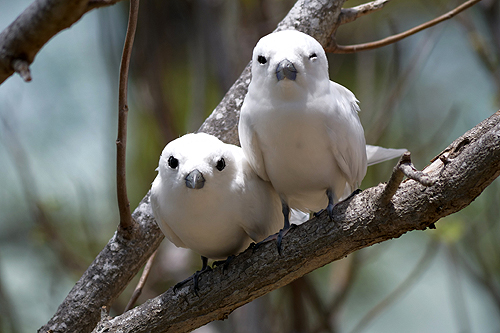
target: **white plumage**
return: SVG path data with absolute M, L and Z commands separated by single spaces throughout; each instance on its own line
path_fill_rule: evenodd
M 252 60 L 252 79 L 241 110 L 239 126 L 239 136 L 242 147 L 252 167 L 262 179 L 269 180 L 280 196 L 284 208 L 285 220 L 288 206 L 304 211 L 318 211 L 328 206 L 330 211 L 335 202 L 358 187 L 366 173 L 367 159 L 364 132 L 357 114 L 359 110 L 357 100 L 352 92 L 340 85 L 329 80 L 327 58 L 321 45 L 314 38 L 293 29 L 270 34 L 262 38 L 254 48 Z
M 215 259 L 224 259 L 231 255 L 235 255 L 247 248 L 252 241 L 258 242 L 279 230 L 282 223 L 280 199 L 270 184 L 257 176 L 248 163 L 240 147 L 224 143 L 215 137 L 204 133 L 185 135 L 169 143 L 164 149 L 160 158 L 157 176 L 152 185 L 151 192 L 151 204 L 155 218 L 166 237 L 177 246 L 192 249 L 203 257 Z

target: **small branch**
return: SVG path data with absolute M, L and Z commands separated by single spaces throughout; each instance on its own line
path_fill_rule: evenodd
M 146 282 L 152 267 L 152 264 L 157 253 L 157 249 L 150 257 L 147 262 L 144 269 L 139 281 L 133 293 L 131 298 L 128 303 L 124 311 L 125 312 L 131 309 L 141 294 L 144 286 Z
M 336 44 L 335 38 L 331 38 L 330 44 L 325 47 L 325 52 L 344 54 L 374 49 L 394 43 L 419 32 L 451 18 L 455 16 L 459 13 L 479 2 L 480 0 L 470 0 L 443 15 L 440 16 L 434 19 L 404 32 L 382 39 L 378 41 L 360 44 L 344 46 Z
M 12 61 L 12 66 L 14 70 L 18 73 L 25 82 L 30 82 L 32 79 L 29 67 L 29 63 L 27 61 L 19 59 L 16 59 Z
M 339 16 L 339 25 L 347 24 L 351 22 L 362 16 L 375 12 L 383 8 L 390 0 L 376 0 L 374 1 L 350 8 L 343 8 Z
M 130 205 L 127 194 L 126 177 L 126 144 L 128 107 L 127 103 L 128 85 L 128 73 L 131 55 L 134 39 L 137 23 L 139 4 L 139 0 L 130 0 L 130 8 L 129 19 L 120 68 L 119 89 L 119 102 L 118 133 L 116 142 L 117 148 L 117 194 L 120 217 L 120 228 L 123 230 L 128 230 L 133 226 L 133 221 L 130 210 Z
M 435 179 L 422 172 L 417 170 L 413 165 L 411 161 L 411 156 L 410 152 L 405 152 L 401 157 L 397 164 L 394 168 L 390 179 L 386 185 L 383 192 L 381 193 L 380 200 L 383 205 L 385 205 L 389 203 L 391 199 L 395 194 L 404 177 L 405 176 L 411 179 L 416 181 L 425 186 L 431 186 L 435 183 Z
M 15 72 L 18 72 L 25 81 L 30 78 L 24 70 L 19 70 L 17 61 L 21 60 L 28 66 L 32 63 L 40 50 L 50 39 L 63 30 L 68 28 L 76 22 L 86 13 L 94 8 L 112 5 L 122 0 L 75 0 L 71 1 L 59 0 L 34 0 L 11 24 L 0 33 L 0 85 Z
M 101 305 L 110 305 L 123 290 L 132 278 L 137 274 L 160 243 L 164 237 L 153 218 L 148 193 L 139 204 L 133 214 L 133 218 L 137 223 L 137 227 L 132 229 L 133 238 L 129 239 L 124 238 L 121 232 L 117 232 L 64 299 L 53 316 L 39 331 L 44 333 L 50 330 L 54 333 L 61 332 L 90 332 L 100 320 Z M 338 21 L 338 15 L 345 0 L 322 1 L 298 0 L 290 12 L 278 26 L 282 29 L 302 29 L 324 44 L 332 33 L 332 29 Z M 242 74 L 202 126 L 199 131 L 211 134 L 226 142 L 237 143 L 238 139 L 237 127 L 239 110 L 245 96 L 250 79 L 250 68 L 248 65 Z M 0 82 L 2 81 L 1 58 L 0 52 Z M 137 308 L 133 308 L 125 313 L 132 312 Z M 73 2 L 63 1 L 68 4 Z
M 227 268 L 218 267 L 203 275 L 199 282 L 199 296 L 192 292 L 192 285 L 188 284 L 175 291 L 171 288 L 163 294 L 140 305 L 108 321 L 100 322 L 95 332 L 115 332 L 123 330 L 137 332 L 189 332 L 211 321 L 225 318 L 235 309 L 312 271 L 332 261 L 340 259 L 351 253 L 367 246 L 400 236 L 411 230 L 424 230 L 439 219 L 462 209 L 471 203 L 500 173 L 500 110 L 453 143 L 449 147 L 460 145 L 460 149 L 449 164 L 441 168 L 437 174 L 439 186 L 433 186 L 424 191 L 414 182 L 403 182 L 400 189 L 392 200 L 392 205 L 381 206 L 378 198 L 386 186 L 382 184 L 365 190 L 351 198 L 336 205 L 333 212 L 335 223 L 328 223 L 326 214 L 315 218 L 294 228 L 283 238 L 283 253 L 279 255 L 273 242 L 267 243 L 255 250 L 249 249 L 237 255 Z M 464 145 L 464 137 L 468 138 Z

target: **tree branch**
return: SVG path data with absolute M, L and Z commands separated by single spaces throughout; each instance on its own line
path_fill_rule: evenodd
M 378 198 L 387 185 L 381 184 L 367 190 L 335 206 L 333 222 L 329 222 L 326 212 L 290 231 L 284 238 L 282 255 L 278 254 L 274 242 L 265 243 L 256 250 L 248 249 L 236 257 L 226 269 L 219 267 L 202 275 L 199 282 L 199 297 L 194 293 L 190 284 L 175 292 L 171 288 L 163 294 L 111 320 L 101 322 L 95 332 L 121 331 L 132 332 L 188 332 L 209 322 L 226 318 L 233 310 L 271 291 L 279 288 L 312 271 L 362 248 L 390 239 L 399 237 L 408 231 L 425 229 L 441 218 L 458 211 L 470 204 L 500 173 L 500 110 L 452 143 L 447 149 L 452 157 L 449 162 L 433 169 L 431 176 L 436 180 L 433 186 L 426 187 L 413 180 L 403 182 L 389 204 L 380 205 Z
M 59 0 L 36 0 L 12 23 L 0 33 L 0 84 L 2 83 L 15 72 L 19 73 L 25 81 L 29 81 L 31 77 L 29 74 L 29 65 L 33 62 L 36 55 L 45 44 L 55 35 L 61 31 L 69 27 L 80 19 L 85 13 L 94 8 L 111 5 L 121 0 L 108 1 L 104 0 L 75 0 L 71 1 Z
M 125 312 L 131 309 L 132 308 L 142 292 L 144 286 L 151 270 L 154 259 L 158 250 L 156 250 L 150 257 L 147 262 L 144 269 L 139 281 L 124 311 Z
M 435 25 L 443 21 L 450 19 L 459 13 L 479 2 L 480 0 L 470 0 L 450 11 L 432 20 L 404 32 L 382 39 L 378 41 L 360 44 L 344 46 L 336 44 L 335 38 L 331 38 L 330 44 L 325 47 L 325 51 L 331 53 L 338 53 L 342 54 L 351 53 L 373 49 L 388 45 L 399 41 L 403 39 Z
M 339 17 L 339 24 L 341 25 L 349 23 L 357 19 L 358 18 L 382 9 L 390 0 L 376 0 L 374 1 L 350 8 L 343 8 Z
M 202 298 L 197 298 L 187 287 L 174 294 L 172 290 L 107 322 L 101 323 L 99 330 L 103 332 L 108 327 L 121 327 L 127 331 L 161 331 L 168 328 L 179 332 L 195 328 L 211 320 L 223 318 L 236 308 L 321 266 L 356 250 L 387 239 L 398 237 L 409 230 L 424 229 L 438 219 L 459 210 L 469 204 L 499 174 L 498 129 L 499 117 L 497 113 L 477 129 L 460 151 L 452 147 L 447 153 L 450 158 L 446 164 L 438 158 L 433 164 L 435 169 L 425 170 L 436 179 L 436 185 L 426 188 L 411 179 L 403 182 L 389 204 L 381 206 L 376 199 L 386 185 L 382 185 L 366 190 L 348 201 L 338 205 L 335 211 L 335 223 L 330 223 L 324 215 L 291 231 L 284 240 L 284 254 L 278 258 L 274 244 L 265 244 L 254 253 L 247 251 L 237 257 L 225 273 L 219 268 L 202 276 L 200 283 Z M 102 306 L 111 304 L 140 269 L 162 241 L 163 237 L 152 216 L 148 193 L 134 212 L 133 217 L 138 223 L 133 229 L 131 239 L 126 239 L 117 232 L 72 289 L 50 321 L 38 332 L 89 332 L 99 320 Z M 338 24 L 338 16 L 344 1 L 340 0 L 328 2 L 299 0 L 277 29 L 296 28 L 313 36 L 325 46 Z M 239 110 L 245 96 L 250 78 L 250 72 L 248 67 L 200 129 L 231 143 L 238 143 L 237 127 Z M 477 168 L 463 167 L 477 162 Z
M 416 169 L 411 162 L 410 152 L 406 152 L 406 153 L 402 155 L 397 164 L 394 168 L 391 176 L 380 197 L 381 203 L 385 205 L 389 203 L 392 197 L 394 196 L 398 189 L 400 184 L 405 176 L 416 181 L 425 186 L 432 186 L 436 181 L 424 173 Z
M 148 193 L 143 199 L 132 215 L 137 224 L 132 228 L 130 237 L 124 238 L 121 233 L 117 232 L 75 285 L 47 324 L 40 328 L 38 332 L 90 332 L 100 319 L 102 306 L 110 305 L 125 288 L 130 281 L 137 273 L 160 244 L 164 237 L 152 217 Z M 337 25 L 339 13 L 345 0 L 323 1 L 299 0 L 279 25 L 277 29 L 295 28 L 310 34 L 325 45 Z M 223 99 L 199 130 L 216 136 L 226 142 L 238 144 L 237 127 L 240 107 L 246 94 L 250 78 L 250 71 L 248 65 L 240 77 L 230 89 Z M 315 16 L 315 21 L 309 18 Z
M 127 131 L 127 126 L 128 106 L 127 102 L 128 90 L 128 72 L 137 23 L 139 4 L 139 0 L 130 0 L 129 18 L 120 67 L 119 82 L 118 132 L 116 141 L 117 151 L 116 175 L 117 179 L 117 197 L 120 219 L 120 228 L 127 236 L 133 224 L 133 220 L 130 211 L 130 204 L 128 199 L 126 181 L 126 153 Z

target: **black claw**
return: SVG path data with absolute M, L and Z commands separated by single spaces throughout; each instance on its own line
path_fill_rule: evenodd
M 427 227 L 430 229 L 436 229 L 436 227 L 434 223 L 432 223 Z
M 264 241 L 267 241 L 265 240 L 258 242 L 253 245 L 255 246 L 252 246 L 252 253 L 255 253 L 259 247 L 263 244 Z
M 333 221 L 333 217 L 334 199 L 334 195 L 332 190 L 330 189 L 329 188 L 326 192 L 328 199 L 328 205 L 326 209 L 327 210 L 330 221 Z
M 318 217 L 320 214 L 324 212 L 324 209 L 323 209 L 319 211 L 314 213 L 313 214 L 314 217 Z
M 328 213 L 329 219 L 331 221 L 333 221 L 333 211 L 334 205 L 329 203 L 326 209 Z
M 229 255 L 226 260 L 217 261 L 213 262 L 213 265 L 212 265 L 214 268 L 221 265 L 223 266 L 223 271 L 224 273 L 227 269 L 230 263 L 234 260 L 235 256 L 236 255 Z
M 208 264 L 208 258 L 201 256 L 202 262 L 202 269 L 198 271 L 197 271 L 190 277 L 178 283 L 173 287 L 173 291 L 175 292 L 178 290 L 189 281 L 193 280 L 193 288 L 196 295 L 199 296 L 198 292 L 199 288 L 199 279 L 202 273 L 206 272 L 211 270 L 211 268 Z
M 264 240 L 257 243 L 252 247 L 254 253 L 264 242 L 272 241 L 270 240 L 276 240 L 277 249 L 280 256 L 282 252 L 282 240 L 283 238 L 291 228 L 295 227 L 295 225 L 291 226 L 289 221 L 290 209 L 288 205 L 283 198 L 282 200 L 281 198 L 282 206 L 282 210 L 284 218 L 284 226 L 277 234 L 273 235 L 270 236 L 265 239 Z
M 283 254 L 282 253 L 282 249 L 281 246 L 283 237 L 291 230 L 295 229 L 298 226 L 294 224 L 292 224 L 286 229 L 282 229 L 278 232 L 276 241 L 277 243 L 277 247 L 279 255 Z
M 277 249 L 280 256 L 281 254 L 281 246 L 283 237 L 285 232 L 284 233 L 284 229 L 282 229 L 278 232 L 276 241 Z
M 350 199 L 356 195 L 362 192 L 362 190 L 358 188 L 359 189 L 354 190 L 346 199 L 342 200 L 345 201 L 349 199 Z

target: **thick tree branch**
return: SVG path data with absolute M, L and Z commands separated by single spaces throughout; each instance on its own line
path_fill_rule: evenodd
M 500 173 L 500 110 L 452 143 L 447 149 L 452 157 L 448 162 L 433 166 L 431 177 L 436 181 L 428 188 L 413 180 L 404 181 L 388 204 L 380 204 L 379 198 L 386 185 L 382 184 L 366 190 L 346 201 L 339 203 L 334 209 L 334 221 L 330 222 L 326 213 L 305 223 L 290 231 L 284 238 L 282 255 L 278 254 L 274 241 L 264 244 L 256 250 L 248 249 L 236 257 L 226 269 L 220 267 L 201 275 L 199 297 L 194 293 L 190 284 L 175 292 L 171 288 L 163 294 L 115 318 L 101 322 L 95 332 L 121 331 L 126 332 L 188 332 L 211 321 L 226 318 L 233 310 L 314 270 L 362 248 L 390 239 L 399 237 L 408 231 L 425 229 L 441 218 L 462 209 L 471 203 Z
M 90 332 L 99 321 L 102 306 L 111 304 L 124 289 L 129 282 L 136 274 L 159 245 L 164 237 L 152 217 L 148 193 L 132 215 L 137 223 L 132 229 L 129 237 L 125 239 L 121 233 L 116 233 L 69 293 L 49 322 L 38 330 L 40 332 Z M 325 45 L 336 27 L 339 13 L 345 0 L 326 1 L 299 0 L 280 24 L 277 29 L 295 28 L 308 33 Z M 200 129 L 200 131 L 210 133 L 229 143 L 238 143 L 237 125 L 240 107 L 246 94 L 250 78 L 249 66 L 239 78 Z M 309 18 L 315 16 L 315 21 Z
M 398 34 L 382 39 L 378 41 L 360 44 L 344 46 L 338 45 L 333 37 L 325 49 L 326 52 L 345 54 L 374 49 L 394 43 L 444 21 L 450 19 L 466 9 L 481 1 L 482 0 L 470 0 L 450 11 L 430 21 Z
M 286 284 L 307 272 L 358 249 L 402 234 L 410 230 L 423 229 L 439 218 L 463 208 L 475 198 L 499 173 L 498 150 L 492 142 L 498 141 L 498 131 L 493 133 L 483 130 L 491 123 L 486 123 L 468 147 L 482 147 L 477 150 L 488 155 L 476 154 L 470 163 L 479 163 L 477 167 L 462 171 L 472 173 L 470 177 L 455 179 L 456 172 L 447 172 L 459 166 L 452 157 L 446 165 L 439 159 L 433 163 L 435 172 L 426 171 L 433 177 L 437 177 L 437 183 L 426 189 L 412 180 L 404 181 L 389 204 L 380 206 L 375 200 L 386 185 L 366 190 L 349 201 L 338 205 L 336 212 L 336 223 L 329 223 L 324 215 L 294 230 L 285 238 L 284 253 L 273 266 L 276 256 L 274 244 L 263 245 L 254 255 L 249 250 L 239 256 L 225 273 L 218 269 L 201 277 L 201 298 L 197 299 L 186 287 L 174 295 L 172 290 L 108 322 L 103 322 L 101 326 L 119 326 L 130 331 L 173 329 L 191 329 L 216 318 L 222 318 L 239 306 L 278 287 Z M 111 304 L 140 269 L 164 238 L 152 217 L 148 193 L 132 215 L 138 223 L 132 230 L 130 239 L 126 239 L 118 233 L 112 238 L 70 292 L 50 321 L 38 331 L 43 332 L 89 332 L 99 320 L 102 306 Z M 343 0 L 326 2 L 299 0 L 277 29 L 295 28 L 308 33 L 325 45 L 339 24 L 338 17 Z M 250 78 L 248 66 L 242 75 L 225 96 L 223 100 L 199 130 L 210 133 L 229 143 L 238 143 L 237 125 L 239 112 Z M 445 194 L 449 192 L 448 179 L 455 185 L 470 180 L 476 184 L 468 191 L 469 182 L 464 185 L 464 191 L 458 191 L 453 187 L 454 200 L 448 202 Z M 94 0 L 93 6 L 113 2 Z M 323 248 L 324 242 L 337 244 L 334 250 L 328 245 Z M 217 291 L 222 289 L 227 298 L 219 297 Z M 494 115 L 493 126 L 498 125 L 498 115 Z M 140 310 L 153 310 L 160 311 L 139 314 Z M 248 284 L 239 288 L 240 278 Z M 173 306 L 172 312 L 164 309 Z M 483 161 L 475 161 L 483 155 Z M 375 207 L 378 214 L 372 214 Z M 158 319 L 163 314 L 166 318 Z M 167 326 L 161 327 L 167 321 Z
M 29 65 L 33 62 L 36 55 L 45 44 L 55 35 L 59 32 L 69 27 L 80 19 L 85 13 L 94 8 L 111 5 L 119 1 L 93 0 L 75 0 L 71 1 L 57 0 L 36 0 L 12 23 L 0 34 L 0 84 L 3 82 L 15 72 L 19 73 L 25 81 L 29 81 L 31 77 L 29 74 Z

